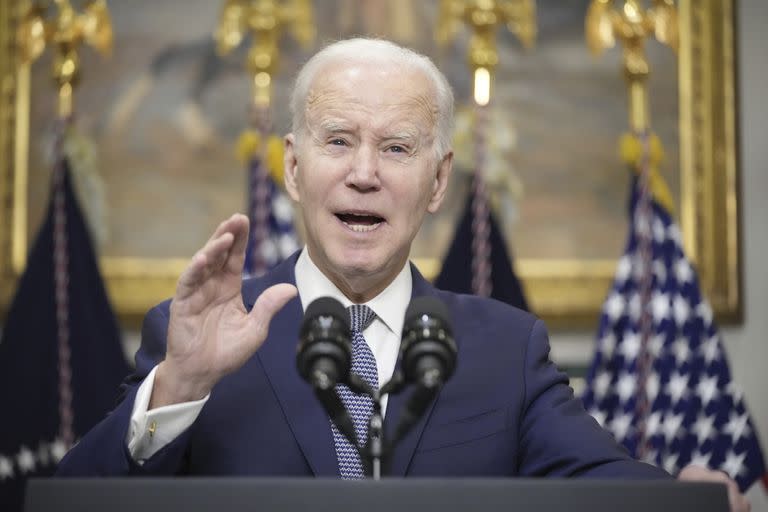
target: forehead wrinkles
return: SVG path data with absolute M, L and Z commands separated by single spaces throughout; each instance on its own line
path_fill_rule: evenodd
M 360 128 L 358 114 L 370 117 L 362 120 L 370 129 L 388 136 L 429 136 L 433 136 L 436 128 L 437 108 L 434 102 L 425 94 L 411 94 L 405 95 L 400 92 L 396 95 L 376 102 L 368 102 L 356 97 L 351 97 L 333 88 L 318 91 L 311 91 L 307 98 L 305 121 L 309 132 L 313 133 L 319 130 L 331 132 Z

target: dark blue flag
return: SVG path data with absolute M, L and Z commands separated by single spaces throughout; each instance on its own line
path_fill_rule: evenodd
M 472 282 L 472 255 L 473 193 L 469 191 L 465 208 L 439 274 L 434 284 L 438 288 L 450 291 L 469 294 L 473 293 Z M 527 311 L 529 308 L 521 284 L 516 275 L 503 237 L 493 212 L 489 210 L 488 214 L 490 226 L 489 235 L 491 276 L 491 297 Z
M 256 155 L 249 162 L 249 189 L 248 208 L 250 224 L 250 230 L 243 273 L 245 277 L 260 276 L 294 253 L 299 247 L 297 236 L 294 227 L 291 201 L 282 193 L 269 173 L 260 156 Z
M 27 265 L 8 313 L 0 345 L 0 409 L 4 418 L 0 422 L 0 511 L 13 512 L 22 510 L 24 483 L 28 477 L 50 475 L 71 444 L 102 419 L 114 403 L 118 387 L 129 371 L 120 343 L 120 333 L 100 276 L 90 237 L 73 192 L 68 164 L 64 161 L 59 163 L 54 173 L 50 203 L 45 221 L 30 252 Z
M 702 294 L 695 270 L 684 254 L 679 230 L 668 212 L 653 200 L 641 201 L 639 180 L 634 180 L 630 203 L 630 230 L 626 250 L 619 262 L 614 282 L 601 314 L 595 357 L 588 374 L 586 391 L 583 399 L 586 409 L 624 445 L 634 457 L 657 465 L 674 474 L 687 465 L 695 464 L 726 472 L 737 482 L 742 491 L 765 475 L 766 469 L 758 438 L 741 393 L 731 378 L 725 352 L 710 306 Z

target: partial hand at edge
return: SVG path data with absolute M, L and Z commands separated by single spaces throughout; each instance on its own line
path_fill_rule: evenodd
M 149 408 L 202 399 L 222 377 L 240 368 L 265 341 L 272 316 L 298 293 L 296 287 L 286 283 L 275 285 L 265 290 L 258 298 L 251 311 L 247 312 L 241 298 L 241 276 L 244 263 L 249 230 L 249 219 L 241 214 L 236 214 L 220 224 L 203 248 L 196 253 L 179 279 L 175 295 L 171 303 L 168 329 L 166 358 L 158 367 Z
M 726 485 L 728 492 L 729 503 L 731 512 L 749 512 L 751 509 L 751 505 L 747 498 L 741 493 L 738 486 L 734 480 L 729 477 L 726 473 L 709 469 L 701 466 L 692 465 L 688 465 L 679 472 L 678 479 L 682 481 L 693 481 L 722 483 Z

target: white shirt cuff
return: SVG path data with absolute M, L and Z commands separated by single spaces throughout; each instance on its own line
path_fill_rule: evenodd
M 135 400 L 126 441 L 132 458 L 140 465 L 181 434 L 192 425 L 210 396 L 210 393 L 200 400 L 164 406 L 147 411 L 152 393 L 157 366 L 155 366 L 145 379 L 138 389 Z

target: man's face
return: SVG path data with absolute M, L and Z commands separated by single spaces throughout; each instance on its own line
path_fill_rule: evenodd
M 305 107 L 305 126 L 300 132 L 286 136 L 286 187 L 292 198 L 301 204 L 309 252 L 314 262 L 346 293 L 376 295 L 400 271 L 407 260 L 411 243 L 419 228 L 426 212 L 436 212 L 442 201 L 451 167 L 452 153 L 440 159 L 436 157 L 435 145 L 437 110 L 432 83 L 422 72 L 375 62 L 365 63 L 331 63 L 319 72 L 310 87 Z

